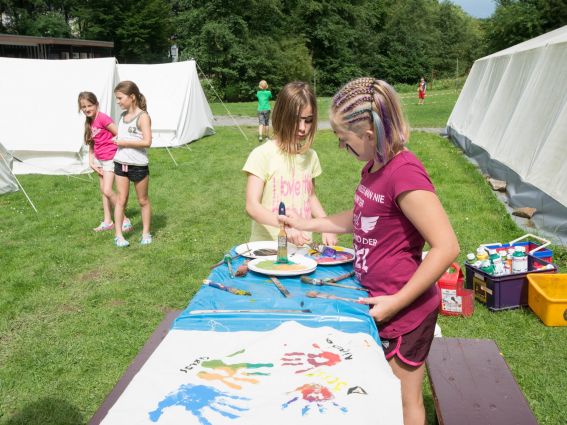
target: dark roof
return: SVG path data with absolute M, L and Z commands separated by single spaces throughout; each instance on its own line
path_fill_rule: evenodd
M 0 34 L 0 44 L 7 45 L 33 46 L 44 45 L 61 45 L 82 46 L 99 47 L 114 48 L 114 42 L 77 39 L 47 37 L 41 37 L 17 35 L 5 34 Z

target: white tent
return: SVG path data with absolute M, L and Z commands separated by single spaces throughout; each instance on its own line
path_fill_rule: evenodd
M 42 174 L 68 174 L 85 172 L 89 170 L 83 147 L 84 117 L 78 112 L 77 97 L 80 91 L 88 90 L 96 94 L 103 112 L 110 111 L 113 100 L 112 91 L 114 80 L 115 58 L 64 61 L 0 58 L 0 114 L 2 121 L 0 128 L 0 138 L 8 150 L 21 161 L 14 164 L 15 174 L 37 173 Z
M 476 61 L 473 66 L 447 124 L 447 133 L 483 170 L 495 178 L 506 181 L 511 207 L 534 207 L 537 211 L 532 220 L 541 228 L 560 236 L 567 236 L 567 95 L 567 25 L 561 28 Z
M 189 142 L 212 132 L 212 115 L 196 74 L 194 61 L 162 65 L 117 65 L 114 58 L 70 60 L 65 61 L 0 58 L 0 114 L 2 121 L 0 128 L 0 139 L 12 154 L 23 162 L 14 163 L 14 173 L 19 174 L 33 173 L 44 174 L 70 174 L 88 172 L 87 150 L 83 142 L 84 116 L 78 112 L 77 97 L 80 91 L 90 91 L 96 93 L 102 111 L 116 118 L 119 113 L 114 102 L 113 88 L 119 79 L 127 79 L 118 75 L 118 67 L 135 81 L 146 96 L 156 134 L 156 142 L 153 146 L 175 146 Z
M 0 142 L 0 195 L 6 193 L 10 192 L 14 192 L 18 190 L 18 185 L 15 178 L 12 173 L 12 159 L 11 155 L 7 152 L 3 145 Z
M 181 62 L 152 65 L 117 65 L 117 80 L 130 80 L 136 83 L 148 101 L 148 109 L 152 122 L 152 147 L 164 147 L 179 146 L 213 133 L 212 121 L 213 116 L 198 78 L 195 60 Z

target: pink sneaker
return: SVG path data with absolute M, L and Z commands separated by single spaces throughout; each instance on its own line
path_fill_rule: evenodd
M 99 226 L 93 229 L 95 232 L 99 232 L 106 231 L 110 230 L 114 228 L 114 224 L 111 222 L 112 223 L 107 223 L 103 221 L 104 222 L 101 222 Z

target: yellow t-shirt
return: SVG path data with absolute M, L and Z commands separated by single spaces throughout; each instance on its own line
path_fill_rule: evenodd
M 314 190 L 312 179 L 320 175 L 322 171 L 318 157 L 315 151 L 311 149 L 304 154 L 289 155 L 281 151 L 274 140 L 269 140 L 251 152 L 242 170 L 262 179 L 265 183 L 261 201 L 262 206 L 277 215 L 280 202 L 283 201 L 286 207 L 286 211 L 293 211 L 301 217 L 311 218 L 312 214 L 309 199 Z M 250 241 L 271 240 L 276 240 L 279 228 L 265 225 L 252 221 L 252 228 Z

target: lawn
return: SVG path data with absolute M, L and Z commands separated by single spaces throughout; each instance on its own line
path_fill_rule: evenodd
M 406 113 L 408 120 L 412 128 L 442 128 L 446 126 L 451 111 L 459 95 L 459 91 L 452 89 L 444 89 L 442 90 L 430 90 L 427 96 L 425 105 L 417 105 L 417 94 L 411 93 L 405 93 L 399 94 Z M 257 102 L 240 102 L 225 104 L 211 100 L 210 105 L 214 115 L 227 115 L 251 117 L 256 116 Z M 328 120 L 329 109 L 331 98 L 327 97 L 318 97 L 318 120 Z M 271 104 L 273 109 L 274 102 L 272 100 Z
M 164 148 L 150 150 L 151 173 L 150 196 L 153 207 L 153 245 L 141 247 L 137 242 L 141 234 L 140 212 L 132 192 L 128 213 L 134 224 L 134 233 L 128 236 L 133 245 L 125 250 L 113 247 L 111 234 L 96 234 L 90 230 L 102 220 L 97 181 L 86 176 L 70 177 L 27 175 L 19 178 L 40 211 L 35 215 L 21 192 L 0 196 L 0 424 L 86 424 L 169 309 L 184 309 L 209 272 L 209 266 L 219 260 L 230 247 L 248 240 L 250 224 L 244 210 L 245 177 L 240 170 L 254 143 L 255 127 L 244 128 L 251 141 L 246 141 L 235 127 L 218 127 L 216 133 L 189 146 L 170 150 L 179 165 L 175 165 Z M 547 328 L 527 309 L 493 313 L 477 302 L 472 319 L 440 317 L 440 324 L 445 336 L 468 338 L 489 338 L 496 341 L 541 425 L 567 424 L 567 364 L 564 360 L 567 343 L 567 328 Z M 458 236 L 462 250 L 460 260 L 482 242 L 511 240 L 525 233 L 515 225 L 475 168 L 445 138 L 415 131 L 409 144 L 429 171 Z M 361 165 L 338 147 L 332 131 L 319 131 L 314 146 L 320 156 L 324 172 L 317 180 L 317 190 L 322 203 L 330 213 L 350 208 Z M 567 250 L 552 246 L 562 272 L 567 272 Z M 426 385 L 426 403 L 430 422 L 435 423 L 431 393 Z M 350 247 L 350 236 L 341 236 L 341 243 Z M 431 127 L 446 119 L 432 116 Z M 423 118 L 423 127 L 431 119 Z

